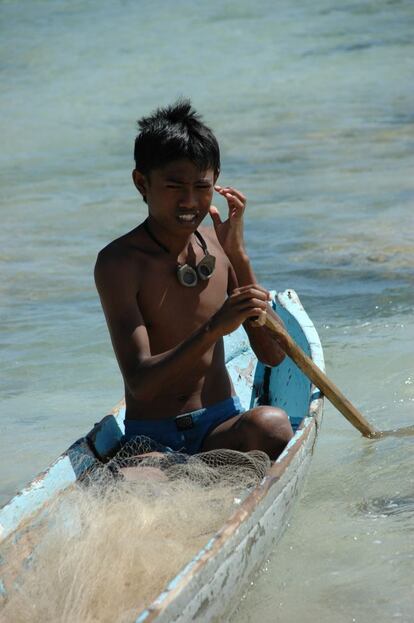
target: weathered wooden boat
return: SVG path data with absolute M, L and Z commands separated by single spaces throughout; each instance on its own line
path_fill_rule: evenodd
M 308 469 L 322 418 L 323 396 L 288 357 L 277 368 L 269 368 L 257 363 L 242 328 L 226 339 L 226 362 L 237 392 L 245 409 L 258 404 L 274 404 L 286 410 L 296 433 L 285 451 L 272 465 L 260 484 L 254 487 L 227 522 L 165 588 L 147 609 L 139 614 L 136 623 L 162 623 L 223 620 L 223 615 L 229 603 L 236 603 L 246 581 L 272 549 L 284 530 Z M 15 577 L 7 573 L 7 557 L 20 555 L 22 570 L 34 549 L 38 525 L 44 524 L 48 506 L 57 495 L 64 495 L 97 459 L 104 461 L 119 449 L 123 431 L 124 408 L 122 404 L 93 428 L 88 434 L 77 441 L 48 468 L 9 502 L 0 512 L 0 573 L 0 597 L 7 599 L 8 592 L 12 590 Z M 324 369 L 323 352 L 317 332 L 292 289 L 280 294 L 273 294 L 273 305 L 294 340 L 319 368 Z

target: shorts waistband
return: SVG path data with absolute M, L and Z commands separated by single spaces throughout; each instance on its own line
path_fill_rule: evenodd
M 243 410 L 238 396 L 231 396 L 231 397 L 213 405 L 189 412 L 173 417 L 154 420 L 132 419 L 124 418 L 125 427 L 128 427 L 130 434 L 133 433 L 135 427 L 140 432 L 144 426 L 147 430 L 153 427 L 157 429 L 161 426 L 165 430 L 170 429 L 171 432 L 192 427 L 185 425 L 185 418 L 192 419 L 193 425 L 197 424 L 199 420 L 207 415 L 211 417 L 219 417 L 230 412 Z M 181 428 L 179 423 L 184 424 Z

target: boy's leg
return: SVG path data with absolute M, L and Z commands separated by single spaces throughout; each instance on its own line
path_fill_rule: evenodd
M 201 451 L 226 448 L 246 452 L 252 450 L 263 450 L 273 460 L 279 456 L 293 435 L 293 431 L 287 414 L 281 409 L 268 406 L 260 406 L 245 412 L 224 422 L 211 431 L 204 440 Z

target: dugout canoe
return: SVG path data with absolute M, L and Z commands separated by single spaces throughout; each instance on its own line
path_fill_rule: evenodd
M 288 357 L 278 367 L 270 368 L 258 363 L 250 348 L 244 331 L 240 329 L 225 339 L 226 363 L 242 405 L 246 408 L 263 404 L 278 405 L 289 414 L 295 435 L 283 453 L 273 464 L 259 485 L 254 487 L 225 524 L 165 588 L 161 594 L 135 619 L 136 623 L 185 623 L 191 621 L 221 621 L 228 617 L 248 579 L 270 553 L 283 533 L 307 473 L 322 419 L 323 401 L 322 395 Z M 47 525 L 48 506 L 58 495 L 62 496 L 98 460 L 104 461 L 113 456 L 120 446 L 123 433 L 124 406 L 121 402 L 111 414 L 105 417 L 86 435 L 78 440 L 45 471 L 39 475 L 0 510 L 0 604 L 11 593 L 19 575 L 32 560 L 37 541 Z M 323 350 L 317 333 L 293 289 L 272 296 L 273 306 L 284 322 L 290 334 L 305 353 L 309 355 L 317 366 L 324 370 Z M 13 573 L 9 572 L 8 562 L 12 559 Z

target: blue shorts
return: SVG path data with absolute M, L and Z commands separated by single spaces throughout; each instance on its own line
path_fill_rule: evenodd
M 209 407 L 203 408 L 172 418 L 157 420 L 144 420 L 124 419 L 125 431 L 124 442 L 128 442 L 134 437 L 140 435 L 148 437 L 157 443 L 165 447 L 165 451 L 177 451 L 189 454 L 194 454 L 200 451 L 204 440 L 210 431 L 227 420 L 244 412 L 238 396 L 232 397 Z

